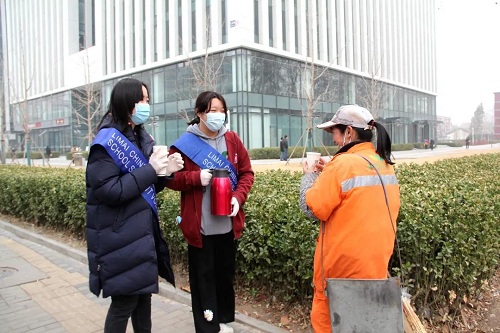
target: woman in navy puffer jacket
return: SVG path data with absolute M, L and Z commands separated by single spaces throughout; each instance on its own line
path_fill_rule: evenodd
M 168 175 L 183 168 L 183 160 L 178 156 L 164 154 L 159 151 L 153 153 L 154 140 L 145 130 L 143 124 L 149 116 L 149 92 L 146 84 L 134 79 L 123 79 L 116 84 L 111 93 L 108 112 L 103 118 L 99 126 L 99 132 L 90 150 L 86 173 L 87 244 L 90 275 L 89 282 L 90 290 L 98 296 L 102 289 L 103 297 L 111 296 L 112 300 L 105 322 L 105 332 L 125 332 L 128 320 L 131 316 L 134 332 L 151 332 L 151 293 L 158 293 L 158 274 L 174 285 L 174 277 L 170 262 L 168 246 L 162 235 L 157 216 L 153 209 L 156 203 L 154 193 L 164 189 L 165 177 L 156 176 L 166 166 Z M 130 167 L 138 152 L 143 154 L 145 163 L 134 168 Z M 112 133 L 99 143 L 98 138 L 108 132 Z M 116 161 L 116 156 L 122 161 L 123 165 Z M 144 194 L 149 193 L 149 202 Z

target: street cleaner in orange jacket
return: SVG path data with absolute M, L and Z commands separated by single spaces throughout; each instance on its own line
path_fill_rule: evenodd
M 356 105 L 346 105 L 339 108 L 332 120 L 316 126 L 333 134 L 333 140 L 341 147 L 329 162 L 322 157 L 317 165 L 310 166 L 304 163 L 300 192 L 300 207 L 309 216 L 322 222 L 315 253 L 313 282 L 314 290 L 311 318 L 313 328 L 316 333 L 324 333 L 331 332 L 331 327 L 328 300 L 325 294 L 326 278 L 383 279 L 387 277 L 388 264 L 394 247 L 397 215 L 400 207 L 400 196 L 399 187 L 391 159 L 391 141 L 384 127 L 373 120 L 371 113 L 366 109 Z M 376 172 L 368 162 L 358 155 L 362 155 L 373 163 L 379 171 L 386 187 L 393 223 L 391 224 L 380 180 Z M 372 143 L 376 132 L 376 143 Z

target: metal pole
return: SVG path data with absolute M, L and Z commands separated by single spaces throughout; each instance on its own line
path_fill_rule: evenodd
M 0 107 L 0 162 L 1 164 L 5 164 L 6 163 L 5 156 L 5 148 L 6 150 L 4 134 L 3 122 L 4 116 L 3 117 L 4 112 L 4 108 L 2 107 Z
M 5 129 L 7 129 L 8 120 L 7 113 L 9 109 L 5 107 L 6 103 L 6 96 L 9 92 L 8 80 L 10 80 L 6 74 L 8 73 L 8 66 L 6 53 L 7 47 L 7 41 L 6 18 L 6 11 L 5 0 L 0 0 L 0 12 L 1 16 L 0 18 L 2 34 L 2 50 L 1 59 L 3 71 L 2 75 L 3 81 L 3 87 L 2 95 L 0 99 L 2 104 L 0 107 L 0 160 L 1 164 L 6 164 L 6 152 L 7 146 L 5 142 L 4 123 L 5 125 Z
M 26 149 L 27 165 L 30 166 L 31 166 L 31 149 L 30 140 L 29 136 L 26 140 Z

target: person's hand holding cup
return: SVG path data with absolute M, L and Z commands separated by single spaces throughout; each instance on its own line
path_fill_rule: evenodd
M 153 147 L 153 154 L 150 159 L 150 163 L 152 164 L 156 171 L 158 176 L 166 176 L 168 163 L 169 148 L 168 146 L 160 145 L 156 145 L 154 146 Z M 155 168 L 154 162 L 160 162 Z
M 321 154 L 316 152 L 307 152 L 306 155 L 306 160 L 304 166 L 303 164 L 303 169 L 304 173 L 308 173 L 316 171 L 316 169 L 317 165 L 320 160 Z

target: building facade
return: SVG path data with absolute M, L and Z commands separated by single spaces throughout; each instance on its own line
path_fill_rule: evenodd
M 313 126 L 328 119 L 341 104 L 355 103 L 367 107 L 386 127 L 395 143 L 419 142 L 436 137 L 436 73 L 435 0 L 406 1 L 392 0 L 70 0 L 0 0 L 2 16 L 3 85 L 5 93 L 5 134 L 10 135 L 9 145 L 23 144 L 27 137 L 38 147 L 49 145 L 56 150 L 67 150 L 74 145 L 85 147 L 94 127 L 105 112 L 112 86 L 122 77 L 135 77 L 150 85 L 153 116 L 146 126 L 159 143 L 169 145 L 185 131 L 187 120 L 193 116 L 193 104 L 198 93 L 207 89 L 217 90 L 225 96 L 229 111 L 228 126 L 239 134 L 247 148 L 278 146 L 280 136 L 288 135 L 290 145 L 305 145 L 307 139 L 316 145 L 332 145 L 331 137 Z
M 451 117 L 437 115 L 436 119 L 437 121 L 436 132 L 436 136 L 437 140 L 441 140 L 446 138 L 446 135 L 452 131 L 453 127 L 451 119 Z

